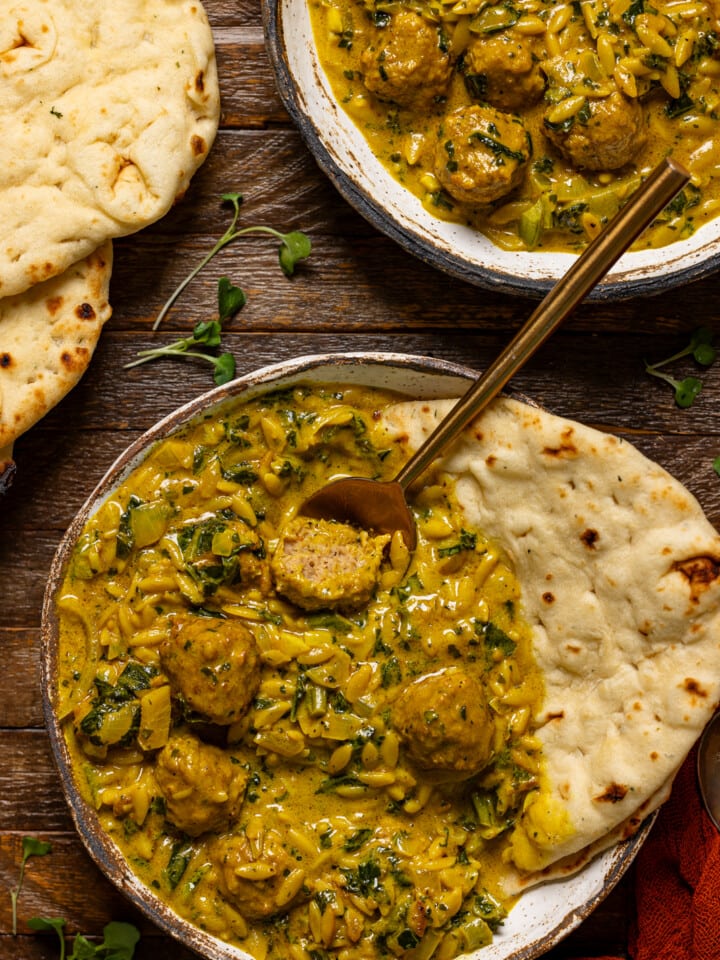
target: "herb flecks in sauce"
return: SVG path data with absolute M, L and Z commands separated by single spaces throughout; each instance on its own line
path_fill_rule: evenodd
M 720 211 L 717 144 L 720 119 L 719 23 L 714 6 L 707 0 L 695 4 L 591 1 L 576 5 L 553 0 L 523 0 L 517 3 L 464 0 L 460 3 L 376 3 L 369 0 L 315 0 L 309 6 L 319 58 L 336 97 L 382 163 L 436 217 L 473 225 L 501 248 L 578 251 L 619 211 L 646 175 L 669 153 L 691 170 L 692 183 L 636 242 L 636 247 L 659 247 L 689 236 Z M 448 125 L 462 131 L 473 115 L 491 118 L 501 133 L 448 137 Z M 524 125 L 532 150 L 511 146 L 509 121 Z M 502 167 L 518 164 L 511 177 Z
M 80 787 L 137 876 L 184 918 L 265 960 L 287 960 L 291 945 L 331 959 L 351 945 L 358 960 L 373 960 L 419 947 L 445 960 L 490 941 L 510 905 L 501 893 L 504 840 L 525 798 L 542 787 L 542 756 L 531 725 L 544 688 L 532 656 L 519 585 L 500 547 L 469 526 L 455 499 L 452 477 L 430 473 L 414 500 L 420 543 L 410 563 L 401 536 L 390 541 L 375 590 L 367 604 L 351 611 L 303 610 L 277 594 L 270 564 L 283 526 L 308 493 L 339 472 L 381 478 L 393 477 L 407 453 L 384 436 L 375 414 L 394 399 L 387 393 L 346 386 L 300 386 L 264 395 L 185 428 L 158 445 L 87 524 L 75 550 L 58 603 L 61 637 L 58 699 Z

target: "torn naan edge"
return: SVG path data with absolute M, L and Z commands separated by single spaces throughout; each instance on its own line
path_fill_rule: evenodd
M 450 475 L 469 521 L 498 542 L 511 558 L 523 592 L 523 614 L 532 631 L 535 658 L 545 678 L 545 698 L 535 723 L 543 751 L 544 772 L 540 789 L 529 796 L 509 838 L 509 858 L 522 875 L 536 875 L 642 820 L 648 804 L 672 779 L 720 700 L 720 538 L 693 497 L 679 482 L 624 440 L 508 398 L 499 398 L 462 434 L 439 464 Z M 392 404 L 382 415 L 393 439 L 415 451 L 455 401 L 429 401 Z
M 5 9 L 0 20 L 0 127 L 4 133 L 0 141 L 0 297 L 11 296 L 62 272 L 109 239 L 130 234 L 162 217 L 186 190 L 193 174 L 205 159 L 217 132 L 220 108 L 213 37 L 204 9 L 196 0 L 90 0 L 21 0 Z
M 86 371 L 104 324 L 112 313 L 108 298 L 112 267 L 112 241 L 107 241 L 102 247 L 61 274 L 16 296 L 0 299 L 0 448 L 8 447 L 65 396 Z

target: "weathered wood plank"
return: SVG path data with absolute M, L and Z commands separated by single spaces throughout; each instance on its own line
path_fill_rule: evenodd
M 0 659 L 2 663 L 4 695 L 0 699 L 0 729 L 33 727 L 42 728 L 44 720 L 42 709 L 40 658 L 40 633 L 37 624 L 35 627 L 10 629 L 0 626 Z M 28 611 L 31 617 L 37 621 L 38 617 L 36 611 Z
M 0 730 L 0 751 L 3 759 L 0 768 L 0 835 L 5 832 L 33 833 L 40 831 L 67 831 L 71 829 L 72 823 L 53 760 L 48 736 L 44 730 L 28 730 L 14 731 Z

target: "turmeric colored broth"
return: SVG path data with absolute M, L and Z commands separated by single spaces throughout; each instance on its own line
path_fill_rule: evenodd
M 501 548 L 467 525 L 447 475 L 431 472 L 413 502 L 420 542 L 411 560 L 399 535 L 392 539 L 373 598 L 361 609 L 304 611 L 277 594 L 268 567 L 282 528 L 310 492 L 339 472 L 388 479 L 408 456 L 400 444 L 389 444 L 376 423 L 376 412 L 394 400 L 390 393 L 340 385 L 329 387 L 298 386 L 238 404 L 221 416 L 186 427 L 158 445 L 87 523 L 75 546 L 57 603 L 60 626 L 58 704 L 80 789 L 138 877 L 182 917 L 261 960 L 374 959 L 388 954 L 445 960 L 489 942 L 511 904 L 502 895 L 504 838 L 525 798 L 543 787 L 542 758 L 531 724 L 544 690 L 520 611 L 521 589 Z M 397 706 L 413 685 L 432 677 L 462 678 L 482 691 L 477 703 L 447 705 L 441 696 L 424 706 L 419 718 L 442 752 L 447 725 L 461 726 L 482 703 L 489 727 L 473 732 L 470 743 L 485 738 L 490 758 L 477 773 L 455 777 L 422 764 L 424 757 L 400 726 Z M 236 665 L 237 658 L 255 692 L 249 706 L 208 719 Z M 229 637 L 249 638 L 258 663 L 243 649 L 228 649 L 226 659 L 212 661 L 212 646 Z M 161 653 L 173 632 L 186 638 L 165 661 Z M 176 660 L 197 655 L 197 671 L 187 665 L 176 679 Z M 193 655 L 196 637 L 205 645 Z
M 716 7 L 704 0 L 669 0 L 650 4 L 649 0 L 583 0 L 574 4 L 555 0 L 508 0 L 495 4 L 482 0 L 308 0 L 318 55 L 335 95 L 385 167 L 437 218 L 470 224 L 502 248 L 576 252 L 595 236 L 661 159 L 670 154 L 690 169 L 691 182 L 636 243 L 636 248 L 659 247 L 687 237 L 720 212 L 718 116 L 720 109 L 720 47 Z M 480 205 L 451 196 L 441 181 L 435 151 L 445 136 L 446 117 L 458 108 L 492 99 L 494 84 L 510 89 L 528 84 L 528 98 L 508 108 L 501 97 L 500 110 L 522 120 L 533 148 L 519 185 L 502 197 Z M 394 16 L 409 9 L 439 29 L 440 45 L 449 55 L 454 68 L 448 89 L 429 106 L 400 105 L 377 93 L 381 83 L 365 84 L 369 62 L 363 52 L 377 49 L 382 60 L 383 31 Z M 646 141 L 631 160 L 614 169 L 590 168 L 563 155 L 549 138 L 549 122 L 559 137 L 576 135 L 588 129 L 590 111 L 613 93 L 629 108 L 640 104 L 642 119 L 637 142 Z M 497 80 L 498 65 L 490 63 L 485 73 L 475 74 L 467 56 L 470 43 L 506 41 L 511 61 L 522 46 L 542 91 L 531 90 L 528 73 Z M 402 95 L 401 82 L 396 80 L 387 97 Z M 403 69 L 410 79 L 413 51 Z M 507 160 L 497 151 L 494 159 L 501 164 Z

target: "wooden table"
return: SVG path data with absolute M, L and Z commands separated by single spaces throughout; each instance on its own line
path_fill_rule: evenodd
M 224 336 L 241 375 L 271 362 L 313 353 L 372 349 L 431 355 L 483 368 L 528 314 L 528 301 L 483 291 L 433 271 L 371 228 L 338 194 L 321 173 L 283 110 L 265 52 L 259 0 L 206 0 L 215 33 L 223 98 L 222 127 L 209 159 L 196 176 L 184 201 L 154 227 L 116 243 L 111 299 L 114 309 L 90 368 L 78 387 L 16 444 L 17 476 L 13 487 L 0 504 L 0 660 L 3 676 L 0 700 L 0 957 L 24 960 L 58 957 L 56 941 L 32 934 L 25 922 L 33 915 L 66 917 L 68 932 L 97 935 L 111 918 L 134 921 L 143 931 L 136 957 L 187 960 L 192 956 L 147 923 L 97 870 L 77 837 L 57 779 L 42 716 L 39 665 L 41 604 L 49 565 L 64 529 L 116 456 L 158 418 L 213 386 L 209 365 L 168 360 L 127 371 L 122 368 L 138 350 L 188 334 L 195 323 L 216 313 L 216 279 L 224 274 L 248 292 L 248 302 Z M 720 525 L 720 481 L 711 464 L 720 453 L 720 362 L 706 373 L 703 393 L 689 411 L 675 407 L 671 390 L 644 374 L 643 358 L 662 358 L 684 345 L 694 326 L 717 324 L 715 277 L 653 298 L 610 305 L 584 304 L 514 381 L 514 386 L 555 412 L 623 435 L 672 472 L 696 494 L 712 522 Z M 157 335 L 150 333 L 154 317 L 168 293 L 223 232 L 230 219 L 219 196 L 234 189 L 243 192 L 242 222 L 305 230 L 313 240 L 313 254 L 290 281 L 278 269 L 275 243 L 255 237 L 231 245 L 192 285 Z M 632 871 L 588 919 L 547 955 L 552 959 L 625 954 L 627 928 L 634 907 Z M 29 835 L 52 841 L 52 855 L 29 862 L 19 908 L 19 932 L 12 938 L 9 890 L 17 883 L 22 838 Z

